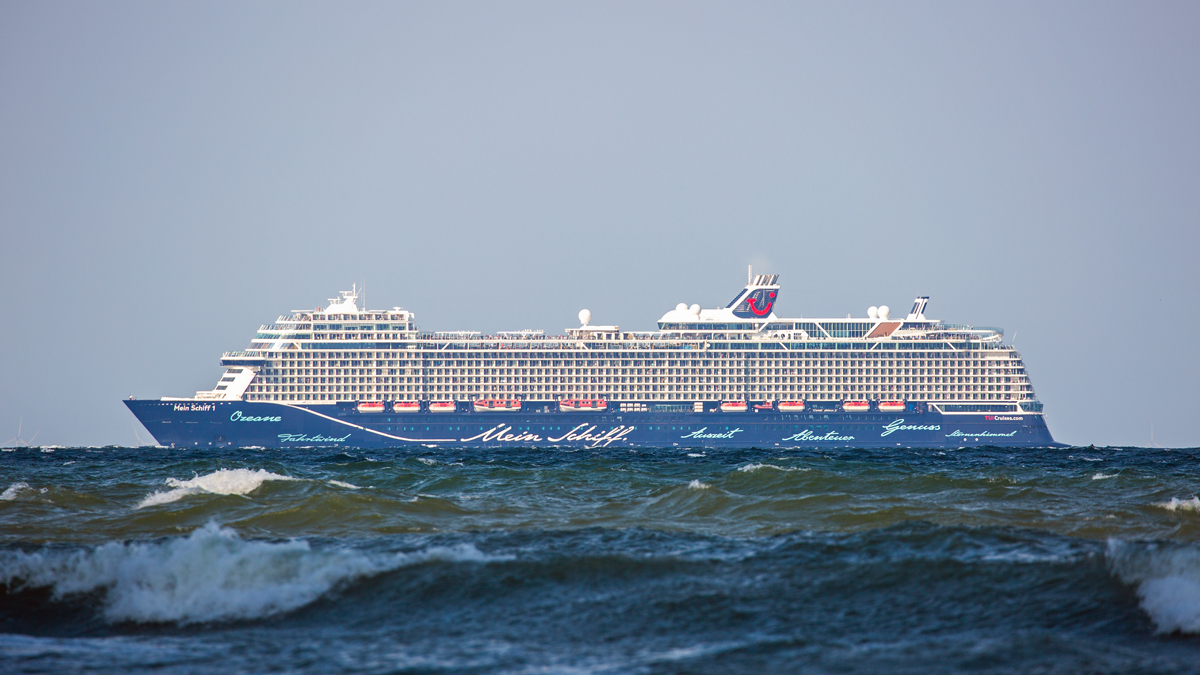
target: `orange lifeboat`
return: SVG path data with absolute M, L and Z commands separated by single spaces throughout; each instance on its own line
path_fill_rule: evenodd
M 474 402 L 473 407 L 476 412 L 515 412 L 521 409 L 521 401 L 516 399 L 482 399 Z
M 438 401 L 436 402 L 431 402 L 429 406 L 430 413 L 451 413 L 456 411 L 458 409 L 454 401 Z
M 746 401 L 725 401 L 720 404 L 720 410 L 723 412 L 747 412 L 748 408 L 748 405 Z
M 361 402 L 357 404 L 357 411 L 360 413 L 381 413 L 385 411 L 385 406 L 383 402 L 379 401 L 372 402 Z
M 780 401 L 778 405 L 778 410 L 781 412 L 803 412 L 805 409 L 805 402 L 802 400 L 798 401 Z
M 607 402 L 603 399 L 564 399 L 559 402 L 559 409 L 564 412 L 571 411 L 605 411 L 607 408 Z
M 842 405 L 842 410 L 845 412 L 864 412 L 869 411 L 870 406 L 868 401 L 863 400 L 861 401 L 845 401 Z
M 881 401 L 878 405 L 878 410 L 882 412 L 902 412 L 905 410 L 906 406 L 904 401 Z
M 417 401 L 398 401 L 393 403 L 392 408 L 394 413 L 416 413 L 420 411 L 420 403 Z

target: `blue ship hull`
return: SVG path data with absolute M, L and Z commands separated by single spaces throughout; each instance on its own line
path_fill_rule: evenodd
M 684 406 L 647 405 L 650 411 L 561 412 L 550 402 L 527 402 L 520 412 L 474 412 L 468 403 L 459 403 L 458 413 L 359 413 L 353 403 L 308 406 L 265 402 L 130 399 L 124 402 L 160 445 L 172 447 L 255 447 L 274 448 L 333 446 L 363 448 L 432 446 L 441 447 L 690 447 L 702 448 L 795 447 L 894 447 L 955 448 L 971 446 L 1045 447 L 1062 445 L 1054 442 L 1041 414 L 945 414 L 911 403 L 903 413 L 874 411 L 858 413 L 813 409 L 798 413 L 754 409 L 739 413 L 683 410 Z

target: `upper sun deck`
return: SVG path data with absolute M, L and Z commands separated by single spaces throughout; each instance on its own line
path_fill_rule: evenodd
M 345 322 L 357 326 L 374 321 L 399 321 L 410 322 L 416 318 L 413 313 L 400 307 L 394 307 L 389 310 L 374 310 L 360 309 L 358 305 L 359 293 L 355 287 L 352 291 L 339 291 L 339 297 L 330 299 L 327 306 L 310 309 L 292 310 L 292 314 L 279 316 L 275 323 L 261 326 L 259 331 L 272 331 L 287 332 L 328 329 L 331 323 Z M 392 329 L 380 327 L 380 331 Z M 410 326 L 402 330 L 412 330 Z
M 869 308 L 867 318 L 790 319 L 777 317 L 773 310 L 780 291 L 776 275 L 760 275 L 752 278 L 746 286 L 726 307 L 718 309 L 702 309 L 697 305 L 680 304 L 662 316 L 658 323 L 661 332 L 685 338 L 715 335 L 740 336 L 768 335 L 774 338 L 805 341 L 814 340 L 905 340 L 950 339 L 992 342 L 999 343 L 1003 336 L 1003 329 L 950 324 L 924 317 L 928 296 L 917 297 L 911 311 L 904 319 L 893 319 L 887 306 Z
M 260 328 L 248 349 L 276 351 L 300 342 L 342 344 L 372 341 L 394 341 L 442 343 L 467 343 L 484 348 L 489 346 L 619 342 L 627 344 L 666 346 L 673 343 L 702 343 L 712 341 L 777 341 L 791 343 L 839 341 L 857 343 L 928 340 L 982 343 L 986 347 L 1001 347 L 1003 329 L 946 323 L 923 316 L 929 298 L 917 297 L 910 313 L 905 318 L 891 318 L 889 307 L 871 307 L 866 318 L 781 318 L 773 312 L 780 288 L 777 275 L 759 275 L 752 278 L 726 307 L 713 310 L 682 303 L 659 318 L 657 331 L 622 331 L 619 326 L 590 325 L 591 313 L 586 309 L 579 313 L 580 327 L 566 329 L 563 335 L 545 335 L 541 330 L 502 331 L 489 335 L 474 331 L 421 332 L 415 324 L 415 314 L 397 306 L 389 310 L 359 309 L 357 289 L 343 291 L 326 306 L 310 310 L 298 310 Z

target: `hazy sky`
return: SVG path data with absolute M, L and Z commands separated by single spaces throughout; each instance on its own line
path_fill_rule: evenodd
M 746 266 L 781 275 L 780 316 L 864 316 L 869 305 L 887 304 L 903 314 L 915 295 L 931 295 L 928 317 L 1004 328 L 1026 360 L 1055 438 L 1072 444 L 1147 445 L 1200 445 L 1200 270 L 1200 5 L 1194 2 L 800 3 L 605 2 L 593 3 L 10 2 L 0 1 L 0 291 L 0 442 L 18 433 L 38 444 L 97 445 L 149 441 L 120 399 L 189 394 L 216 384 L 221 351 L 246 348 L 257 327 L 292 309 L 316 307 L 352 283 L 365 281 L 369 305 L 412 309 L 426 330 L 564 329 L 585 306 L 597 322 L 645 331 L 678 302 L 722 307 L 745 281 Z

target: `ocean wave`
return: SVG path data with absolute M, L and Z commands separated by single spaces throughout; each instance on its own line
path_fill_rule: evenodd
M 707 489 L 712 486 L 697 479 L 693 479 L 688 485 L 688 489 Z
M 1092 476 L 1092 480 L 1103 480 L 1117 477 L 1120 474 L 1109 474 L 1097 473 Z
M 183 537 L 162 542 L 140 543 L 112 542 L 84 551 L 0 552 L 0 582 L 10 588 L 51 588 L 56 601 L 79 594 L 102 593 L 104 618 L 111 622 L 168 623 L 186 624 L 263 618 L 295 610 L 350 582 L 407 566 L 432 562 L 488 562 L 510 558 L 486 555 L 470 544 L 429 548 L 415 552 L 373 556 L 347 549 L 315 550 L 304 540 L 273 542 L 245 540 L 232 530 L 211 523 Z
M 327 482 L 331 485 L 342 487 L 347 489 L 356 490 L 361 489 L 360 486 L 357 486 L 350 483 L 334 479 L 332 479 Z
M 32 491 L 32 489 L 28 483 L 21 481 L 12 483 L 3 493 L 0 493 L 0 501 L 15 501 L 23 492 Z
M 769 469 L 788 472 L 789 471 L 808 471 L 811 469 L 805 468 L 791 468 L 779 466 L 774 464 L 760 463 L 753 463 L 742 466 L 738 468 L 738 472 L 753 472 L 765 469 Z
M 256 471 L 245 469 L 220 469 L 215 472 L 184 481 L 168 477 L 165 482 L 174 489 L 166 491 L 160 491 L 149 494 L 135 508 L 142 508 L 174 502 L 190 495 L 198 494 L 245 495 L 257 489 L 266 481 L 292 481 L 297 479 L 277 474 L 261 469 Z
M 1136 586 L 1141 606 L 1151 619 L 1159 633 L 1200 633 L 1200 549 L 1194 546 L 1159 544 L 1136 544 L 1110 539 L 1108 543 L 1107 557 L 1112 570 L 1124 583 Z
M 1174 512 L 1179 511 L 1200 511 L 1200 497 L 1193 497 L 1191 499 L 1183 500 L 1172 497 L 1169 501 L 1156 503 L 1155 506 Z

